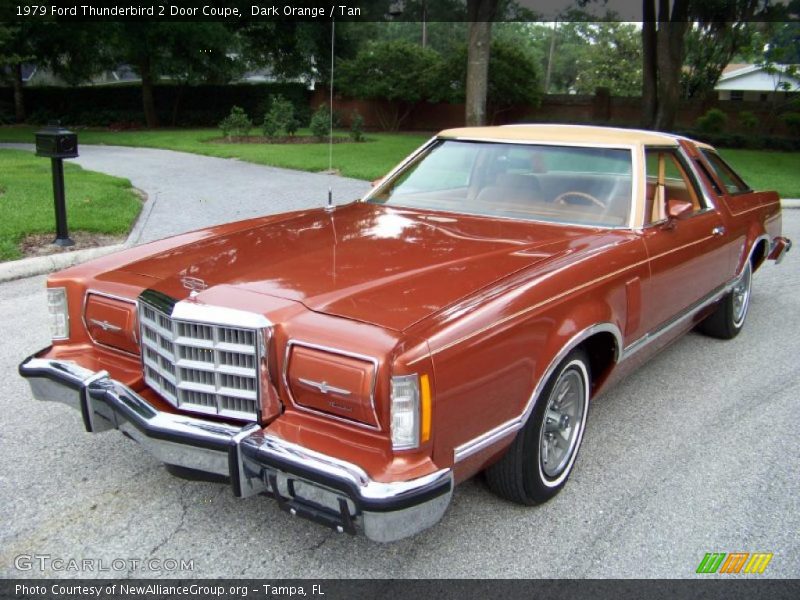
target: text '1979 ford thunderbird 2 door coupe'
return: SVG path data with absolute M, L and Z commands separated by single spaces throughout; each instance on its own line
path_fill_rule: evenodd
M 36 398 L 64 402 L 78 410 L 88 433 L 118 428 L 166 464 L 228 477 L 236 497 L 269 493 L 283 510 L 349 533 L 361 531 L 375 541 L 395 541 L 434 525 L 447 509 L 455 484 L 485 470 L 490 487 L 507 500 L 527 505 L 544 502 L 560 491 L 572 471 L 585 429 L 589 401 L 612 382 L 693 326 L 721 339 L 737 336 L 747 316 L 753 272 L 768 259 L 781 260 L 792 244 L 781 235 L 780 203 L 775 192 L 754 192 L 709 146 L 678 137 L 651 132 L 582 126 L 520 125 L 446 130 L 430 140 L 378 183 L 360 202 L 235 222 L 139 246 L 50 276 L 47 287 L 53 344 L 19 365 Z

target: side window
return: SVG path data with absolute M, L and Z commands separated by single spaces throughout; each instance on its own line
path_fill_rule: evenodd
M 668 200 L 679 200 L 691 203 L 696 211 L 702 210 L 704 206 L 694 181 L 679 158 L 676 149 L 648 148 L 645 152 L 647 174 L 646 181 L 645 224 L 655 223 L 666 219 L 666 208 Z
M 727 193 L 732 195 L 749 192 L 751 189 L 718 154 L 709 150 L 703 150 L 703 154 L 708 161 L 715 173 L 722 182 Z

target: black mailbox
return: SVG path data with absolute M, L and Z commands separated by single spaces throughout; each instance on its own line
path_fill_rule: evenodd
M 35 133 L 36 151 L 36 155 L 41 157 L 66 159 L 78 157 L 78 149 L 77 134 L 61 127 L 57 124 L 52 124 Z
M 69 238 L 68 231 L 66 205 L 64 188 L 63 159 L 74 158 L 78 157 L 78 149 L 77 134 L 61 127 L 59 121 L 49 123 L 47 127 L 35 133 L 36 156 L 51 158 L 54 199 L 56 230 L 56 238 L 53 243 L 58 246 L 66 247 L 74 245 L 74 241 Z

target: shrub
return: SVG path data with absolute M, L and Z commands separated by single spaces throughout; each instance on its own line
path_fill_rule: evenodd
M 351 120 L 350 135 L 351 140 L 355 142 L 360 142 L 364 140 L 363 129 L 364 124 L 364 120 L 362 116 L 356 111 L 354 111 L 351 116 Z
M 272 98 L 269 110 L 265 115 L 262 127 L 265 136 L 272 137 L 283 130 L 289 133 L 290 124 L 294 119 L 295 112 L 292 103 L 279 94 Z
M 300 123 L 296 117 L 292 115 L 292 118 L 288 120 L 285 126 L 286 133 L 290 136 L 294 136 L 299 128 Z
M 309 126 L 311 130 L 312 135 L 320 139 L 325 137 L 329 133 L 331 122 L 331 116 L 330 112 L 326 106 L 322 105 L 314 112 Z
M 279 94 L 291 102 L 301 123 L 306 123 L 310 115 L 309 104 L 311 92 L 301 83 L 276 83 L 206 84 L 186 86 L 169 83 L 154 86 L 155 102 L 160 122 L 165 125 L 216 127 L 234 105 L 242 107 L 254 122 L 260 124 L 269 105 L 264 100 Z M 53 118 L 60 119 L 63 124 L 79 124 L 92 114 L 112 110 L 117 113 L 111 121 L 115 122 L 132 120 L 143 121 L 141 90 L 139 85 L 125 84 L 71 87 L 33 86 L 25 88 L 25 99 L 28 110 L 42 124 Z M 0 83 L 0 102 L 8 102 L 13 116 L 12 90 Z
M 796 136 L 800 135 L 800 112 L 788 112 L 781 115 L 780 118 L 785 124 L 788 130 L 791 135 Z
M 738 113 L 738 119 L 740 126 L 744 129 L 748 131 L 754 131 L 758 127 L 759 121 L 758 117 L 754 113 L 750 111 L 745 110 Z
M 716 134 L 704 133 L 697 130 L 691 131 L 679 131 L 675 133 L 708 143 L 718 148 L 738 148 L 789 151 L 795 152 L 800 151 L 800 138 L 795 138 L 765 135 L 737 134 Z
M 728 119 L 726 114 L 721 110 L 716 108 L 712 108 L 705 113 L 704 115 L 697 119 L 696 125 L 699 130 L 705 133 L 712 133 L 716 134 L 721 133 L 726 126 Z
M 270 138 L 274 137 L 280 129 L 280 125 L 275 115 L 270 111 L 265 114 L 264 119 L 262 123 L 262 131 L 264 136 Z
M 233 106 L 229 115 L 219 123 L 219 127 L 222 131 L 223 135 L 229 139 L 232 137 L 244 137 L 248 135 L 253 125 L 246 113 L 241 107 Z

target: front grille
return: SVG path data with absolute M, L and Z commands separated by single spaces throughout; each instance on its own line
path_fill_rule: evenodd
M 258 332 L 254 329 L 193 322 L 175 319 L 140 299 L 139 310 L 142 345 L 142 356 L 145 382 L 174 406 L 187 411 L 256 421 L 258 417 L 259 387 Z

